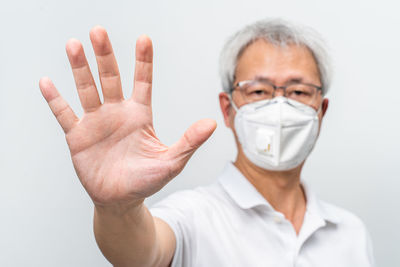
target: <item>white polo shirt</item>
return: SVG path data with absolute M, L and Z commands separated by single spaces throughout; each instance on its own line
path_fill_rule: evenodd
M 171 266 L 189 267 L 193 266 L 212 267 L 238 266 L 242 267 L 281 267 L 366 267 L 373 266 L 373 259 L 370 238 L 362 221 L 349 212 L 319 200 L 312 193 L 303 183 L 307 200 L 307 207 L 302 227 L 298 236 L 291 224 L 282 213 L 275 211 L 272 207 L 243 175 L 236 168 L 233 164 L 228 164 L 222 174 L 216 182 L 208 186 L 174 193 L 153 206 L 150 210 L 153 215 L 162 219 L 173 229 L 176 239 L 176 248 Z

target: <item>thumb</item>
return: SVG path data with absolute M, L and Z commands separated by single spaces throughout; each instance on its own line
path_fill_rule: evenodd
M 179 141 L 170 147 L 169 151 L 170 155 L 169 155 L 175 162 L 177 170 L 175 171 L 180 172 L 197 148 L 201 146 L 212 134 L 216 128 L 216 122 L 211 119 L 203 119 L 198 121 L 189 127 Z

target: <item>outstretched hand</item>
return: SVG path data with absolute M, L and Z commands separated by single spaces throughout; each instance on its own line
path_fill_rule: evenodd
M 134 87 L 132 96 L 124 100 L 119 70 L 106 30 L 98 26 L 91 30 L 90 37 L 96 57 L 104 101 L 102 104 L 81 43 L 74 39 L 69 40 L 66 46 L 66 50 L 72 69 L 81 104 L 85 114 L 79 119 L 48 78 L 41 78 L 40 83 L 40 89 L 56 118 L 66 134 L 66 138 L 76 172 L 81 182 L 96 205 L 104 205 L 140 203 L 147 197 L 157 192 L 181 171 L 195 150 L 210 137 L 216 127 L 215 121 L 210 119 L 201 120 L 193 124 L 184 134 L 178 142 L 169 147 L 161 143 L 155 134 L 152 121 L 151 94 L 152 88 L 152 68 L 153 52 L 151 40 L 145 36 L 141 36 L 136 42 L 136 57 Z

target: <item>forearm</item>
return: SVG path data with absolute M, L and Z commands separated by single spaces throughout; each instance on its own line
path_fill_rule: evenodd
M 115 266 L 121 267 L 126 266 L 155 266 L 159 260 L 160 256 L 160 248 L 157 242 L 156 229 L 153 217 L 143 203 L 131 207 L 121 206 L 107 207 L 95 206 L 94 223 L 94 233 L 99 247 L 106 258 Z

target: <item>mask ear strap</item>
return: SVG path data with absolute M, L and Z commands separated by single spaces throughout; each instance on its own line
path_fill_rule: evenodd
M 229 92 L 228 97 L 230 102 L 232 106 L 237 113 L 238 109 L 234 102 L 233 101 L 231 92 L 230 94 Z
M 321 114 L 319 113 L 322 112 L 322 102 L 317 111 L 317 115 Z

